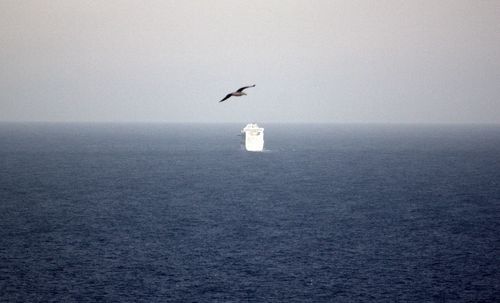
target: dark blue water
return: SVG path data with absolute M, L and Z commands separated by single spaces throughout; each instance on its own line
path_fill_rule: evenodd
M 266 153 L 248 153 L 240 150 L 238 134 L 243 125 L 39 124 L 0 124 L 0 302 L 7 302 L 436 302 L 494 302 L 500 300 L 500 126 L 265 125 Z

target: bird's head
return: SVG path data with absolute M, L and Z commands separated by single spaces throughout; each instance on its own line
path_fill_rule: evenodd
M 242 92 L 242 95 L 248 95 L 244 92 Z

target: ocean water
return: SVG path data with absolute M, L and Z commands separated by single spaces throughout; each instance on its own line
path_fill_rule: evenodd
M 265 125 L 266 152 L 250 153 L 241 150 L 238 132 L 245 125 L 98 124 L 0 124 L 0 302 L 500 302 L 500 126 L 386 125 Z

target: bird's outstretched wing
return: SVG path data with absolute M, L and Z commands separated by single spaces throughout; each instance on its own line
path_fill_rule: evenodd
M 236 92 L 242 92 L 244 89 L 252 87 L 255 87 L 255 83 L 254 85 L 242 87 L 237 90 Z
M 223 99 L 219 101 L 219 103 L 224 101 L 232 96 L 232 93 L 230 93 L 226 95 Z

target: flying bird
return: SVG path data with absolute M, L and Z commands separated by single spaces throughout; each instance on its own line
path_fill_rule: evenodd
M 242 91 L 244 90 L 251 87 L 255 87 L 256 86 L 254 83 L 254 85 L 242 87 L 237 90 L 237 91 L 227 94 L 223 99 L 219 101 L 219 103 L 224 101 L 233 96 L 237 97 L 241 96 L 246 95 L 246 93 Z

